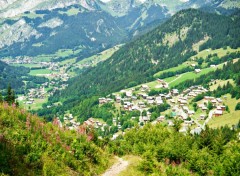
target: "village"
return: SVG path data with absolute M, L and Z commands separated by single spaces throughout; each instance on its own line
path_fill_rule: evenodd
M 40 61 L 38 62 L 33 59 L 30 57 L 24 56 L 26 57 L 16 57 L 16 59 L 9 59 L 3 60 L 8 64 L 22 66 L 30 68 L 30 72 L 29 74 L 33 76 L 45 77 L 48 81 L 44 82 L 43 84 L 39 84 L 34 87 L 27 89 L 24 95 L 18 95 L 18 101 L 22 104 L 23 104 L 25 108 L 30 109 L 37 110 L 35 109 L 41 108 L 42 104 L 47 102 L 48 97 L 53 95 L 56 91 L 59 91 L 64 89 L 68 86 L 67 82 L 70 78 L 71 76 L 66 70 L 71 66 L 70 64 L 66 64 L 62 65 L 58 62 L 50 62 L 44 61 L 46 62 Z M 52 107 L 48 105 L 47 108 L 48 108 Z
M 189 132 L 193 134 L 200 134 L 201 131 L 204 130 L 208 122 L 212 118 L 216 118 L 226 113 L 226 107 L 224 104 L 222 99 L 214 97 L 208 96 L 204 96 L 202 100 L 198 101 L 195 108 L 192 102 L 193 98 L 210 91 L 205 88 L 201 86 L 192 86 L 186 89 L 181 92 L 177 89 L 169 89 L 168 93 L 163 93 L 151 96 L 149 96 L 150 89 L 148 85 L 144 84 L 140 87 L 127 89 L 113 94 L 114 98 L 110 98 L 110 96 L 99 98 L 99 107 L 107 103 L 112 103 L 116 106 L 123 110 L 128 112 L 133 111 L 140 111 L 140 117 L 132 117 L 132 121 L 137 118 L 139 119 L 138 124 L 142 126 L 148 123 L 156 124 L 157 123 L 161 123 L 165 124 L 170 127 L 174 126 L 174 119 L 182 120 L 181 127 L 178 132 L 186 133 Z M 63 123 L 60 124 L 72 130 L 78 130 L 80 126 L 89 127 L 102 131 L 107 130 L 105 129 L 110 127 L 103 121 L 93 118 L 88 119 L 81 124 L 74 118 L 72 114 L 66 114 L 65 113 Z M 163 105 L 164 104 L 168 104 L 171 106 L 165 111 L 160 113 L 158 117 L 155 120 L 151 121 L 151 112 L 148 111 L 151 107 Z M 122 125 L 115 116 L 112 120 L 112 124 L 117 127 L 119 132 L 117 133 L 113 135 L 112 139 L 114 139 L 118 136 L 120 132 L 125 133 L 122 129 Z M 157 79 L 158 85 L 155 86 L 158 88 L 163 88 L 168 89 L 168 83 L 161 79 Z M 209 103 L 213 106 L 209 110 Z M 145 110 L 146 114 L 143 113 Z
M 178 131 L 185 133 L 189 130 L 193 135 L 194 133 L 198 134 L 204 129 L 209 120 L 213 117 L 217 117 L 222 115 L 226 109 L 222 99 L 208 96 L 204 96 L 203 100 L 199 101 L 196 106 L 197 112 L 195 111 L 193 106 L 191 102 L 193 98 L 201 94 L 208 92 L 208 90 L 201 86 L 193 86 L 185 90 L 181 93 L 176 89 L 170 89 L 168 93 L 165 93 L 152 96 L 148 95 L 150 89 L 147 85 L 143 84 L 140 89 L 136 93 L 136 89 L 123 90 L 115 94 L 115 99 L 107 98 L 99 98 L 99 104 L 101 105 L 107 103 L 115 103 L 121 106 L 119 107 L 127 111 L 140 111 L 139 124 L 153 123 L 165 123 L 169 126 L 174 126 L 173 119 L 178 119 L 182 121 L 181 129 Z M 164 112 L 154 121 L 150 122 L 151 113 L 148 111 L 151 107 L 160 105 L 166 103 L 170 105 L 170 109 L 169 109 Z M 159 84 L 155 87 L 162 88 L 168 88 L 168 83 L 162 80 L 158 79 Z M 211 103 L 213 107 L 210 111 L 208 108 L 208 104 Z M 141 114 L 143 111 L 147 111 L 146 115 Z M 119 124 L 119 129 L 121 129 L 121 125 Z

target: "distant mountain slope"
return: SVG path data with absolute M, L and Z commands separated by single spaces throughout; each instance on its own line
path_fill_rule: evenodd
M 164 0 L 113 0 L 109 1 L 101 0 L 37 0 L 9 0 L 7 1 L 1 1 L 0 8 L 0 57 L 11 56 L 9 57 L 20 56 L 35 56 L 41 54 L 54 54 L 60 49 L 72 49 L 76 50 L 74 57 L 83 58 L 120 43 L 124 43 L 133 37 L 143 34 L 153 28 L 160 24 L 179 10 L 191 7 L 196 8 L 201 8 L 207 11 L 230 14 L 240 6 L 236 0 L 231 1 L 225 0 L 204 0 L 206 1 L 191 0 L 187 1 L 183 0 L 174 0 L 170 1 Z
M 149 6 L 142 5 L 134 8 L 127 14 L 121 17 L 115 17 L 96 6 L 94 11 L 87 9 L 80 5 L 76 5 L 52 10 L 38 10 L 34 12 L 26 12 L 19 17 L 5 20 L 0 20 L 0 57 L 25 55 L 32 56 L 43 54 L 55 53 L 60 49 L 74 49 L 78 51 L 77 53 L 79 58 L 83 58 L 90 55 L 92 53 L 94 54 L 104 49 L 126 41 L 133 36 L 130 35 L 136 35 L 135 31 L 157 20 L 159 21 L 159 23 L 169 17 L 167 9 L 160 6 L 159 5 Z
M 202 12 L 198 10 L 191 9 L 181 11 L 175 15 L 168 21 L 151 32 L 132 42 L 127 44 L 115 53 L 111 58 L 70 81 L 70 87 L 61 93 L 61 100 L 66 102 L 64 107 L 69 107 L 66 105 L 77 103 L 84 97 L 91 95 L 101 95 L 106 94 L 120 90 L 124 88 L 133 86 L 153 79 L 153 75 L 158 71 L 175 66 L 182 63 L 192 56 L 195 55 L 198 50 L 209 48 L 217 48 L 225 46 L 229 46 L 235 48 L 240 46 L 240 26 L 239 19 L 233 19 L 229 17 Z M 58 102 L 57 95 L 50 100 Z

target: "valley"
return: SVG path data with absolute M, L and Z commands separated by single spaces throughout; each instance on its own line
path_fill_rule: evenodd
M 121 176 L 150 175 L 170 176 L 175 175 L 193 176 L 204 175 L 239 175 L 240 171 L 240 56 L 240 18 L 239 13 L 240 5 L 238 1 L 220 0 L 176 0 L 172 1 L 158 0 L 65 0 L 39 0 L 35 1 L 19 0 L 0 1 L 0 176 L 23 175 L 68 175 L 72 176 L 83 175 Z

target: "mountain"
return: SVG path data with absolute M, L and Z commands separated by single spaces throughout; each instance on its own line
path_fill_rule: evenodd
M 8 0 L 6 1 L 1 1 L 0 12 L 0 57 L 31 56 L 35 56 L 45 54 L 52 54 L 56 53 L 61 49 L 73 49 L 74 54 L 69 57 L 77 57 L 81 59 L 101 51 L 117 44 L 125 42 L 134 37 L 147 32 L 167 19 L 178 10 L 191 7 L 202 8 L 210 11 L 214 11 L 219 8 L 229 11 L 234 7 L 238 8 L 238 4 L 236 0 L 229 2 L 230 1 L 196 1 L 192 0 L 188 1 L 178 0 L 171 1 L 161 0 L 113 0 L 109 1 L 101 0 L 69 0 L 65 1 L 47 0 L 28 1 L 24 0 Z
M 93 132 L 88 132 L 86 135 L 79 130 L 78 132 L 59 128 L 60 123 L 56 118 L 53 124 L 46 123 L 39 118 L 28 113 L 21 109 L 17 109 L 13 106 L 9 106 L 5 103 L 0 102 L 0 157 L 1 175 L 81 175 L 97 175 L 104 171 L 108 165 L 108 157 L 105 151 L 104 151 L 96 144 L 98 139 L 95 137 Z
M 229 46 L 232 48 L 238 48 L 240 45 L 240 35 L 238 31 L 240 30 L 239 17 L 233 18 L 192 9 L 180 11 L 169 20 L 152 31 L 133 41 L 125 45 L 116 52 L 107 60 L 101 63 L 96 67 L 91 68 L 75 78 L 71 79 L 69 82 L 69 87 L 65 90 L 61 92 L 57 92 L 54 96 L 49 98 L 49 105 L 59 101 L 63 102 L 63 106 L 56 107 L 54 111 L 50 109 L 40 111 L 40 115 L 49 115 L 53 112 L 63 113 L 66 110 L 72 109 L 75 105 L 77 107 L 82 104 L 80 102 L 94 95 L 97 96 L 103 96 L 126 88 L 134 86 L 157 79 L 152 76 L 159 71 L 179 65 L 198 53 L 200 51 L 211 48 L 214 49 L 221 48 L 225 46 Z

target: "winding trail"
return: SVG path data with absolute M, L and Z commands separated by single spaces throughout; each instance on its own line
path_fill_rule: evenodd
M 118 161 L 117 163 L 112 166 L 103 174 L 101 175 L 104 176 L 115 176 L 119 174 L 119 173 L 123 171 L 127 168 L 129 164 L 128 161 L 126 161 L 121 158 L 117 157 Z

